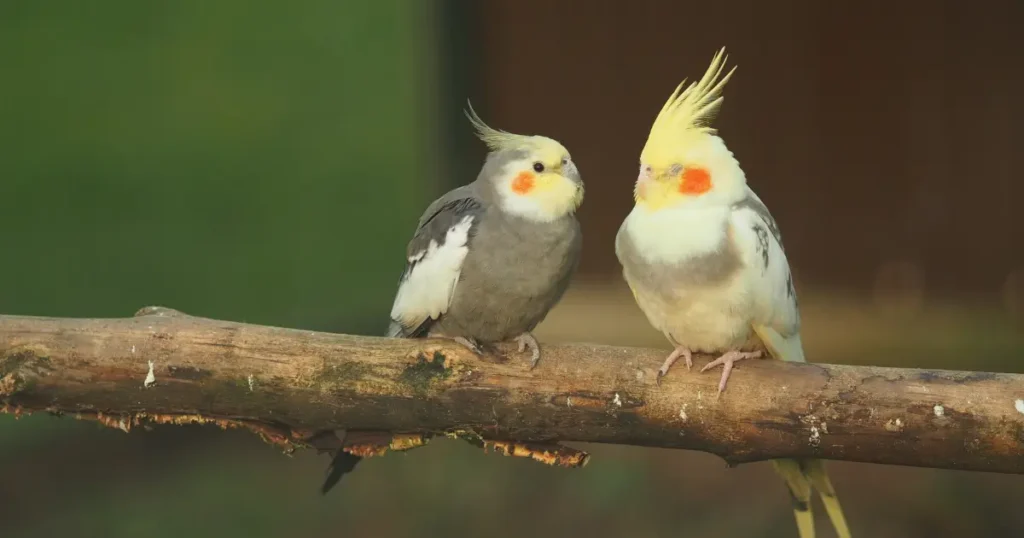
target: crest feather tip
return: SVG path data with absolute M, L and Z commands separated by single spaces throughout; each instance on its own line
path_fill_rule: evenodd
M 712 134 L 717 131 L 709 125 L 721 105 L 723 98 L 721 94 L 723 88 L 736 69 L 734 66 L 722 76 L 728 57 L 724 45 L 714 55 L 706 71 L 700 79 L 687 85 L 686 79 L 678 86 L 665 103 L 655 120 L 650 133 L 649 142 L 658 145 L 670 144 L 679 137 L 694 134 Z
M 520 148 L 528 144 L 531 138 L 527 136 L 515 134 L 493 128 L 487 125 L 479 116 L 473 108 L 469 100 L 467 98 L 467 108 L 464 112 L 476 131 L 479 139 L 484 142 L 491 151 L 507 150 Z

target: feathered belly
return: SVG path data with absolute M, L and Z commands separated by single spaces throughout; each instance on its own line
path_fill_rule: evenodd
M 467 260 L 448 311 L 438 323 L 438 330 L 450 335 L 470 337 L 485 342 L 504 341 L 534 329 L 560 299 L 568 285 L 574 263 L 570 252 L 557 249 L 537 256 L 526 255 L 520 260 L 495 263 L 493 258 Z
M 668 294 L 646 288 L 642 283 L 631 281 L 627 275 L 627 279 L 634 291 L 637 303 L 651 324 L 665 335 L 674 346 L 684 346 L 693 351 L 713 353 L 736 349 L 761 349 L 761 343 L 753 331 L 749 316 L 744 314 L 749 311 L 748 295 L 731 285 L 718 289 L 680 289 Z
M 752 296 L 748 280 L 744 276 L 745 262 L 737 246 L 726 213 L 713 210 L 669 213 L 650 215 L 634 210 L 624 223 L 617 236 L 616 251 L 625 279 L 633 291 L 637 303 L 651 324 L 665 335 L 673 345 L 687 347 L 692 351 L 715 352 L 754 348 L 760 345 L 751 325 Z M 665 233 L 666 226 L 686 233 Z

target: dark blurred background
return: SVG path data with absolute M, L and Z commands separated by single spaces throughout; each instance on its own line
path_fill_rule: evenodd
M 651 120 L 680 79 L 699 77 L 721 45 L 738 67 L 716 125 L 780 224 L 801 295 L 808 357 L 821 362 L 1024 372 L 1024 227 L 1020 223 L 1024 130 L 1024 3 L 1019 0 L 866 2 L 842 5 L 807 1 L 636 2 L 547 0 L 468 2 L 310 0 L 284 5 L 238 1 L 0 3 L 0 313 L 123 318 L 143 305 L 164 304 L 197 315 L 272 325 L 369 334 L 382 333 L 409 235 L 424 206 L 443 191 L 474 179 L 484 153 L 460 111 L 468 97 L 488 123 L 510 131 L 556 137 L 570 149 L 588 185 L 580 215 L 586 235 L 583 266 L 569 294 L 537 332 L 541 340 L 668 347 L 647 324 L 620 278 L 612 247 L 614 233 L 629 209 L 636 164 Z M 66 418 L 0 416 L 0 536 L 11 537 L 532 536 L 796 536 L 787 494 L 766 463 L 730 468 L 704 453 L 588 445 L 595 458 L 584 470 L 560 470 L 442 440 L 419 450 L 366 461 L 326 498 L 317 492 L 328 459 L 306 452 L 287 458 L 248 433 L 167 426 L 129 434 Z M 1021 536 L 1024 532 L 1024 477 L 839 463 L 830 467 L 856 537 Z M 834 535 L 818 507 L 821 536 Z

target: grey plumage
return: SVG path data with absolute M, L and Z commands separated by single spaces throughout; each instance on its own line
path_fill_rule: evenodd
M 770 260 L 768 237 L 768 233 L 762 225 L 758 223 L 753 223 L 752 228 L 757 237 L 757 241 L 756 248 L 762 259 L 763 266 L 761 270 L 767 270 Z
M 393 312 L 388 335 L 400 337 L 442 336 L 451 338 L 460 337 L 475 343 L 488 343 L 508 340 L 533 330 L 562 297 L 578 264 L 581 247 L 581 234 L 578 222 L 572 211 L 549 222 L 524 218 L 502 208 L 497 179 L 501 177 L 507 165 L 530 158 L 522 149 L 491 152 L 475 182 L 450 191 L 432 203 L 422 216 L 407 249 L 408 262 L 400 283 L 400 294 L 403 286 L 413 286 L 408 282 L 416 268 L 427 260 L 432 243 L 440 253 L 456 223 L 469 222 L 465 245 L 468 251 L 461 263 L 454 289 L 439 315 L 407 320 L 402 318 L 402 307 Z M 563 175 L 582 186 L 574 165 L 563 171 Z M 421 286 L 438 284 L 425 281 Z

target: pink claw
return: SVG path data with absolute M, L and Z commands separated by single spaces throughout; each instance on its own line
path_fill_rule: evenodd
M 656 383 L 660 385 L 661 378 L 665 376 L 671 367 L 679 358 L 683 358 L 688 370 L 692 369 L 692 355 L 690 350 L 684 347 L 677 347 L 666 359 L 657 374 Z
M 759 358 L 763 355 L 761 351 L 743 352 L 742 351 L 729 351 L 704 366 L 700 371 L 702 373 L 716 366 L 723 365 L 723 370 L 718 389 L 719 396 L 723 392 L 727 384 L 728 379 L 733 368 L 734 363 L 742 359 L 755 358 Z

